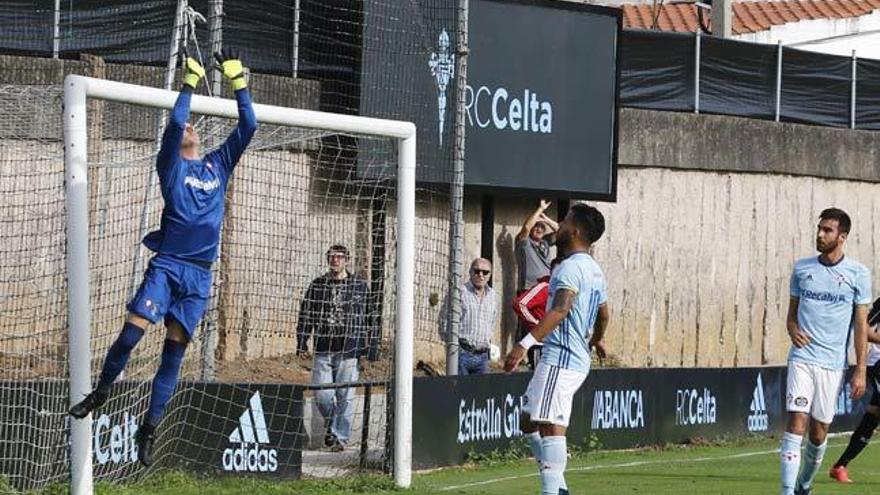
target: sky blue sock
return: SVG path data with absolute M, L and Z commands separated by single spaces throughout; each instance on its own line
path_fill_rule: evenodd
M 542 439 L 539 432 L 535 431 L 536 432 L 528 433 L 524 434 L 533 455 L 540 469 L 543 457 Z
M 548 436 L 542 438 L 542 446 L 544 457 L 541 468 L 541 495 L 558 495 L 560 489 L 565 488 L 564 473 L 567 462 L 567 449 L 565 436 Z
M 787 432 L 785 432 L 783 438 L 780 450 L 781 468 L 781 491 L 782 495 L 793 495 L 798 473 L 800 467 L 802 436 Z
M 166 339 L 164 345 L 159 368 L 153 380 L 149 406 L 146 422 L 155 427 L 158 425 L 165 411 L 166 406 L 172 395 L 177 383 L 181 366 L 186 348 L 186 344 Z
M 102 393 L 109 394 L 112 385 L 127 364 L 132 351 L 144 335 L 144 330 L 130 322 L 126 322 L 121 332 L 110 348 L 105 359 L 97 387 Z
M 813 481 L 822 463 L 827 446 L 827 440 L 820 445 L 814 445 L 810 440 L 807 444 L 804 455 L 804 465 L 798 480 L 798 485 L 803 488 L 807 489 L 811 487 Z

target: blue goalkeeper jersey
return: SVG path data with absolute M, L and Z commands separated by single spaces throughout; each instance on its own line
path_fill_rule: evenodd
M 256 131 L 257 124 L 248 89 L 236 90 L 239 118 L 238 125 L 220 147 L 197 160 L 188 160 L 181 157 L 180 150 L 185 127 L 190 113 L 191 91 L 186 89 L 180 92 L 167 125 L 156 161 L 156 169 L 159 177 L 164 204 L 159 230 L 149 233 L 142 241 L 147 248 L 157 253 L 200 262 L 212 262 L 216 259 L 222 222 L 224 215 L 224 201 L 228 182 L 235 166 Z
M 857 261 L 845 257 L 832 266 L 825 264 L 816 256 L 796 261 L 790 280 L 790 295 L 799 299 L 797 317 L 800 328 L 810 336 L 810 343 L 800 349 L 792 346 L 788 360 L 814 365 L 826 369 L 845 369 L 855 305 L 871 304 L 871 277 L 869 269 Z
M 568 290 L 574 293 L 576 298 L 573 306 L 564 320 L 543 341 L 544 346 L 542 352 L 541 361 L 546 364 L 587 374 L 590 369 L 591 354 L 588 342 L 592 335 L 600 306 L 607 302 L 607 284 L 603 272 L 592 256 L 584 252 L 577 252 L 567 257 L 554 271 L 551 277 L 546 310 L 551 310 L 555 294 L 562 289 Z

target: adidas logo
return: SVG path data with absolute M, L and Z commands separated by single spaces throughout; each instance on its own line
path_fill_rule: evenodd
M 765 399 L 762 376 L 759 372 L 757 379 L 756 387 L 753 392 L 753 397 L 750 406 L 750 413 L 747 420 L 748 431 L 753 432 L 768 431 L 768 417 Z
M 249 401 L 249 405 L 239 418 L 239 426 L 235 428 L 229 436 L 229 441 L 239 446 L 224 449 L 222 460 L 223 471 L 272 472 L 278 471 L 277 449 L 260 448 L 265 445 L 270 443 L 264 412 L 259 392 L 255 392 Z

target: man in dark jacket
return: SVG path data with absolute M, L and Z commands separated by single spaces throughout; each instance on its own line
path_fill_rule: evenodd
M 314 353 L 314 364 L 312 374 L 312 384 L 345 383 L 355 382 L 359 379 L 358 358 L 367 354 L 371 335 L 367 284 L 345 269 L 350 254 L 344 245 L 333 245 L 326 253 L 329 271 L 311 282 L 302 301 L 297 330 L 297 354 L 305 358 L 309 357 L 308 341 L 312 336 Z M 326 431 L 324 444 L 334 451 L 342 451 L 349 440 L 354 409 L 354 388 L 321 389 L 315 392 L 315 401 L 324 420 Z

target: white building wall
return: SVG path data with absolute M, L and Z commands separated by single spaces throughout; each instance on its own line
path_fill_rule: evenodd
M 803 21 L 776 26 L 762 32 L 733 36 L 738 40 L 754 42 L 776 44 L 781 41 L 783 45 L 800 49 L 838 55 L 851 56 L 854 49 L 859 58 L 880 59 L 880 10 L 864 16 L 845 19 L 824 19 Z

